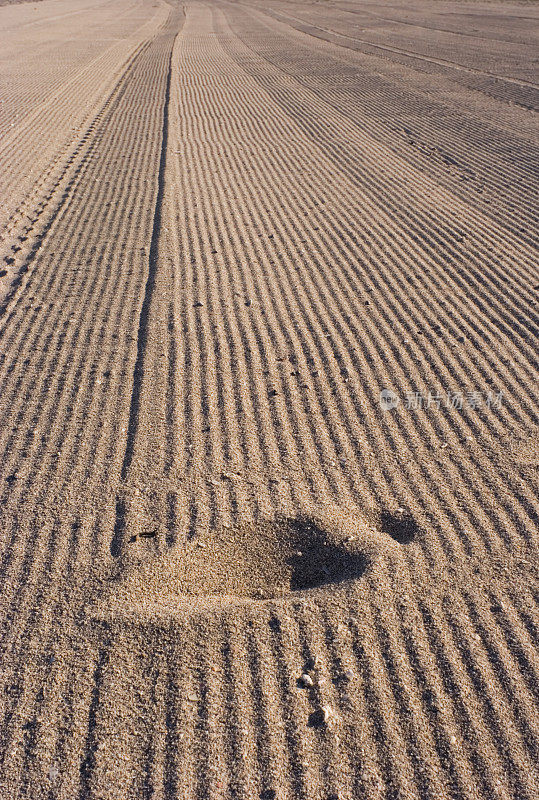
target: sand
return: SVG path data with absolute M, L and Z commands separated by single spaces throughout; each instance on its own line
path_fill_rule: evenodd
M 523 3 L 373 2 L 165 2 L 161 0 L 44 0 L 1 7 L 0 116 L 0 602 L 1 672 L 0 798 L 45 800 L 331 800 L 534 800 L 538 783 L 537 525 L 538 517 L 537 376 L 537 6 Z

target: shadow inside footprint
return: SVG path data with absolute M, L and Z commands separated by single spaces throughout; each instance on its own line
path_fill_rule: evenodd
M 287 520 L 290 536 L 290 541 L 295 549 L 287 561 L 291 567 L 290 586 L 291 591 L 299 591 L 359 578 L 363 573 L 367 565 L 367 558 L 362 554 L 353 554 L 340 545 L 329 541 L 326 533 L 315 523 L 308 519 Z

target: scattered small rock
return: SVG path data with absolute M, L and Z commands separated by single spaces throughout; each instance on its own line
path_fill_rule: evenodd
M 156 529 L 149 531 L 144 531 L 140 533 L 140 536 L 144 538 L 154 538 L 157 534 L 157 527 Z
M 333 712 L 330 706 L 325 705 L 320 708 L 309 715 L 308 722 L 309 727 L 321 727 L 329 723 L 333 716 Z
M 314 686 L 314 682 L 311 676 L 307 673 L 303 673 L 301 676 L 300 680 L 303 686 L 307 688 L 310 688 Z
M 235 479 L 241 478 L 241 477 L 238 473 L 228 472 L 222 472 L 221 474 L 221 478 L 225 480 L 231 480 L 231 481 Z
M 199 301 L 197 301 L 197 302 L 193 304 L 194 309 L 195 308 L 199 308 L 203 307 L 203 303 Z

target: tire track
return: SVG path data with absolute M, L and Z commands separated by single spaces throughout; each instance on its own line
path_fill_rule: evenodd
M 468 84 L 477 91 L 483 91 L 507 102 L 515 102 L 527 109 L 537 110 L 537 83 L 494 73 L 478 69 L 453 61 L 429 56 L 394 46 L 377 43 L 373 41 L 345 34 L 311 24 L 290 15 L 270 9 L 267 13 L 278 19 L 284 19 L 287 23 L 313 37 L 324 39 L 338 45 L 355 49 L 354 45 L 361 45 L 358 49 L 380 51 L 396 56 L 404 57 L 404 63 L 411 63 L 416 66 L 417 62 L 444 68 L 453 71 L 484 77 L 486 81 L 478 81 Z M 501 91 L 498 87 L 500 83 L 510 84 Z

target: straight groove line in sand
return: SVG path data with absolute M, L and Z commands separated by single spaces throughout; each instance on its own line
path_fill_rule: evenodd
M 170 51 L 168 63 L 163 114 L 161 146 L 157 182 L 157 190 L 148 262 L 148 274 L 145 286 L 137 333 L 137 354 L 133 372 L 133 384 L 127 429 L 126 444 L 120 475 L 121 480 L 126 480 L 132 460 L 139 423 L 140 403 L 140 394 L 148 332 L 148 324 L 149 312 L 155 287 L 155 276 L 158 264 L 158 251 L 162 222 L 162 209 L 165 187 L 165 174 L 167 155 L 172 54 L 176 37 L 175 36 Z M 116 506 L 116 519 L 111 546 L 111 554 L 116 557 L 120 554 L 125 533 L 125 506 L 122 500 L 118 500 Z

